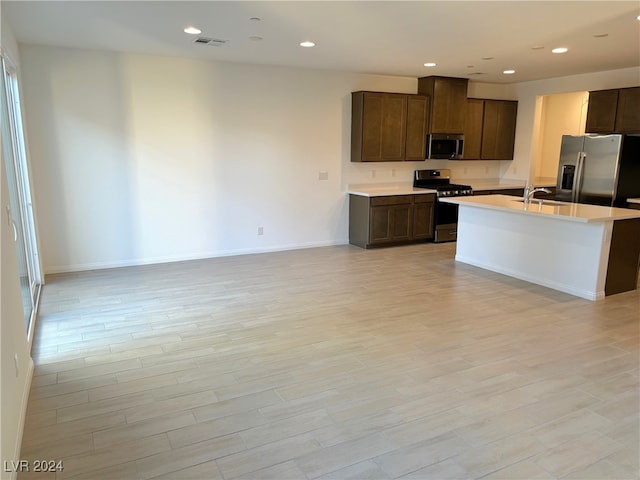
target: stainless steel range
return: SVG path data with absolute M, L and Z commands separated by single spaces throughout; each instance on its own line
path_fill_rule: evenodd
M 473 191 L 471 186 L 467 185 L 451 184 L 450 180 L 451 172 L 447 169 L 441 169 L 439 170 L 415 170 L 413 184 L 414 188 L 419 188 L 432 189 L 437 191 L 436 196 L 438 200 L 435 207 L 435 229 L 434 242 L 456 241 L 457 236 L 458 205 L 440 202 L 439 199 L 445 197 L 473 195 Z

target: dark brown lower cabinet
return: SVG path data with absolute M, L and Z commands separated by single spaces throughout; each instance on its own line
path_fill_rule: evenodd
M 412 207 L 410 203 L 406 205 L 395 205 L 387 206 L 383 205 L 377 206 L 372 206 L 370 210 L 370 220 L 371 224 L 370 231 L 370 243 L 383 243 L 409 240 L 411 236 L 411 213 Z
M 388 246 L 427 241 L 433 238 L 435 195 L 431 194 L 382 196 L 378 197 L 368 197 L 351 194 L 349 200 L 349 243 L 365 248 L 371 248 L 381 246 Z
M 474 190 L 473 193 L 475 195 L 489 195 L 493 194 L 500 195 L 504 195 L 517 196 L 522 197 L 524 194 L 524 188 L 511 188 L 509 189 L 485 190 Z
M 524 188 L 506 188 L 508 189 L 484 190 L 474 190 L 473 195 L 487 195 L 494 194 L 515 196 L 519 197 L 523 197 L 524 193 Z M 534 194 L 534 198 L 539 199 L 555 199 L 556 187 L 544 187 L 551 191 L 549 193 L 541 192 L 537 192 Z
M 417 240 L 429 240 L 433 239 L 434 233 L 434 213 L 435 197 L 428 195 L 414 195 L 413 222 L 413 238 Z

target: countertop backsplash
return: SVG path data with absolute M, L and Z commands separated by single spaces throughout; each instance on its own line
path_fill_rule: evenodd
M 449 169 L 454 180 L 461 184 L 464 179 L 483 180 L 490 182 L 502 182 L 511 184 L 526 183 L 526 177 L 519 179 L 503 179 L 504 161 L 466 161 L 429 160 L 418 162 L 389 162 L 349 163 L 343 166 L 343 185 L 355 184 L 400 183 L 413 181 L 413 171 L 421 169 Z

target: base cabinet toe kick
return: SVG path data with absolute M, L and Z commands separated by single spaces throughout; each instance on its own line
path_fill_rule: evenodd
M 458 238 L 456 248 L 456 261 L 504 274 L 590 300 L 600 300 L 606 296 L 637 290 L 640 259 L 640 212 L 634 210 L 568 203 L 564 205 L 542 206 L 535 204 L 525 205 L 520 201 L 500 195 L 492 195 L 479 202 L 472 199 L 454 199 L 446 200 L 459 204 Z

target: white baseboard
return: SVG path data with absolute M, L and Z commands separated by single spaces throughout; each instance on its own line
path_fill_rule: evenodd
M 32 382 L 34 370 L 34 364 L 33 359 L 29 356 L 29 364 L 27 374 L 27 379 L 25 383 L 23 392 L 20 412 L 19 427 L 16 443 L 13 450 L 15 457 L 13 460 L 13 465 L 17 465 L 20 458 L 25 423 L 30 390 Z M 18 475 L 18 470 L 11 472 L 10 480 L 16 480 Z
M 509 276 L 532 283 L 573 295 L 582 298 L 593 301 L 602 300 L 605 296 L 605 291 L 589 291 L 577 289 L 565 284 L 558 283 L 544 278 L 535 278 L 516 271 L 512 271 L 508 269 L 482 263 L 456 254 L 455 260 L 459 262 L 475 266 L 487 270 Z
M 45 267 L 45 274 L 52 274 L 125 267 L 147 265 L 214 258 L 241 255 L 265 253 L 332 246 L 343 245 L 348 244 L 348 238 L 334 241 L 314 242 L 295 244 L 286 244 L 263 248 L 232 249 L 228 250 L 221 250 L 209 252 L 203 252 L 191 255 L 164 256 L 103 262 L 98 262 L 53 266 L 49 266 Z

